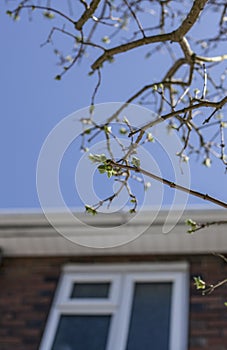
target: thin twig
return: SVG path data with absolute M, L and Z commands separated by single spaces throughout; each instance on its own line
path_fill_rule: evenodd
M 227 208 L 227 203 L 219 200 L 206 194 L 193 190 L 177 184 L 173 182 L 156 175 L 139 167 L 136 167 L 117 163 L 111 160 L 108 162 L 114 167 L 132 171 L 140 173 L 153 179 L 159 182 L 163 183 L 171 188 L 174 188 L 194 196 L 213 203 L 217 205 L 222 207 Z
M 205 99 L 207 88 L 207 73 L 205 64 L 203 64 L 204 76 L 204 81 L 203 90 L 202 94 L 201 99 Z
M 172 117 L 177 115 L 184 114 L 195 109 L 198 109 L 202 107 L 211 107 L 215 108 L 215 109 L 211 115 L 203 122 L 203 124 L 207 123 L 216 112 L 218 110 L 222 108 L 227 102 L 227 96 L 220 101 L 219 102 L 203 101 L 197 103 L 176 111 L 173 111 L 150 122 L 129 134 L 129 137 L 141 131 L 142 130 L 146 130 Z

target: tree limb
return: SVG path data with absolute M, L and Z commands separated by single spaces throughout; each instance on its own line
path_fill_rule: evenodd
M 198 109 L 202 107 L 211 107 L 215 108 L 215 112 L 219 109 L 221 109 L 227 102 L 227 96 L 220 101 L 219 102 L 203 101 L 197 103 L 176 111 L 173 111 L 150 122 L 146 124 L 140 128 L 130 133 L 129 136 L 130 137 L 135 134 L 141 131 L 142 130 L 144 131 L 151 127 L 160 123 L 172 117 L 180 114 L 184 114 L 195 109 Z M 210 117 L 203 122 L 206 123 L 209 121 Z
M 148 37 L 146 37 L 120 45 L 105 51 L 105 53 L 98 58 L 91 66 L 92 70 L 96 70 L 109 58 L 117 54 L 122 53 L 143 45 L 147 45 L 152 43 L 169 41 L 176 42 L 180 42 L 183 38 L 185 34 L 189 31 L 194 24 L 198 18 L 204 6 L 208 0 L 195 0 L 193 5 L 189 13 L 186 18 L 181 25 L 177 30 L 169 33 L 156 35 Z
M 222 207 L 227 208 L 227 203 L 219 200 L 206 194 L 190 189 L 163 178 L 156 175 L 139 167 L 130 166 L 125 164 L 120 164 L 115 162 L 111 160 L 109 160 L 109 164 L 116 168 L 119 168 L 132 171 L 137 172 L 144 175 L 149 177 L 168 186 L 184 192 L 194 196 L 213 203 L 217 205 Z
M 97 8 L 100 2 L 100 0 L 92 0 L 89 6 L 88 4 L 87 7 L 81 16 L 79 20 L 75 23 L 75 27 L 77 30 L 81 30 L 83 26 L 86 22 L 90 18 Z
M 204 7 L 208 0 L 195 0 L 191 9 L 187 16 L 180 26 L 175 32 L 175 37 L 174 41 L 178 41 L 186 35 L 195 23 L 196 22 Z
M 169 34 L 161 34 L 148 37 L 144 37 L 144 38 L 129 42 L 128 43 L 117 46 L 105 51 L 91 66 L 92 70 L 96 70 L 97 69 L 107 60 L 117 54 L 125 52 L 141 46 L 146 45 L 153 43 L 159 42 L 163 42 L 171 40 L 173 35 L 172 33 L 167 33 Z

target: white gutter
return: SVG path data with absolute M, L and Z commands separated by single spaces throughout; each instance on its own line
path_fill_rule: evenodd
M 192 235 L 187 234 L 187 228 L 185 224 L 185 220 L 190 218 L 198 222 L 202 222 L 223 220 L 227 220 L 226 210 L 215 210 L 211 209 L 203 210 L 192 209 L 186 211 L 180 219 L 178 223 L 170 233 L 166 234 L 162 234 L 162 228 L 168 211 L 164 210 L 160 211 L 156 219 L 153 224 L 149 225 L 151 214 L 150 210 L 139 214 L 141 215 L 133 221 L 133 225 L 130 226 L 129 214 L 125 213 L 120 213 L 108 215 L 104 215 L 100 214 L 94 217 L 86 215 L 82 213 L 75 213 L 77 219 L 77 223 L 73 228 L 73 235 L 79 238 L 81 237 L 89 243 L 91 239 L 103 242 L 106 238 L 104 227 L 110 227 L 121 226 L 123 223 L 128 222 L 128 230 L 131 233 L 144 225 L 150 226 L 143 234 L 129 243 L 119 246 L 106 249 L 102 248 L 97 249 L 86 247 L 73 243 L 62 236 L 50 225 L 43 214 L 31 212 L 25 213 L 0 213 L 0 247 L 2 248 L 4 256 L 46 256 L 69 255 L 73 256 L 88 255 L 158 254 L 194 254 L 216 252 L 227 252 L 227 225 L 218 225 L 207 228 L 197 232 Z M 52 213 L 59 227 L 63 227 L 68 233 L 72 228 L 72 223 L 68 222 L 64 213 Z M 171 221 L 174 222 L 179 212 L 171 211 Z M 100 228 L 95 235 L 89 227 L 93 225 Z M 125 234 L 125 229 L 122 229 L 122 234 Z

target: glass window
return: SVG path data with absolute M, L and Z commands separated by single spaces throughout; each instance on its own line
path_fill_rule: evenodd
M 135 283 L 132 307 L 129 329 L 127 348 L 125 349 L 129 350 L 154 349 L 169 350 L 169 330 L 170 316 L 172 283 Z
M 103 315 L 99 316 L 89 315 L 90 316 L 84 315 L 62 315 L 58 325 L 52 350 L 106 350 L 106 345 L 108 332 L 110 320 L 110 316 Z
M 119 265 L 80 266 L 72 265 L 65 267 L 50 313 L 46 329 L 39 350 L 163 350 L 187 350 L 187 316 L 188 292 L 187 263 L 174 264 L 137 264 Z
M 77 282 L 79 283 L 74 283 L 72 290 L 71 297 L 72 298 L 107 298 L 109 294 L 110 283 L 81 283 Z

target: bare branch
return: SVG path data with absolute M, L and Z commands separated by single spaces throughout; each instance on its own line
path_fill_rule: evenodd
M 52 12 L 62 17 L 68 21 L 69 22 L 75 25 L 75 21 L 71 18 L 61 11 L 56 9 L 57 8 L 44 6 L 36 5 L 22 5 L 24 6 L 20 7 L 13 11 L 13 12 L 17 12 L 19 8 L 19 10 L 27 8 L 33 10 L 34 8 L 37 9 L 44 10 L 50 12 Z
M 207 228 L 211 226 L 218 225 L 223 225 L 227 224 L 227 220 L 221 220 L 219 221 L 213 221 L 209 222 L 201 223 L 196 222 L 196 226 L 193 230 L 193 233 L 205 228 Z
M 190 189 L 163 178 L 156 175 L 139 167 L 136 167 L 117 163 L 111 160 L 109 160 L 109 165 L 110 163 L 113 167 L 128 170 L 135 172 L 140 173 L 153 179 L 159 182 L 163 183 L 171 188 L 174 188 L 178 190 L 182 191 L 191 195 L 202 199 L 213 203 L 217 205 L 222 207 L 227 208 L 227 203 L 219 200 L 206 194 Z
M 142 26 L 134 11 L 133 11 L 131 6 L 128 2 L 127 0 L 123 0 L 127 6 L 132 15 L 135 20 L 137 24 L 139 29 L 141 32 L 143 36 L 144 38 L 145 36 L 145 34 Z
M 141 46 L 146 45 L 153 43 L 162 42 L 168 41 L 172 39 L 172 33 L 168 33 L 170 34 L 163 34 L 147 37 L 133 41 L 115 47 L 105 51 L 105 53 L 98 58 L 91 66 L 92 70 L 96 70 L 97 69 L 107 60 L 117 54 L 125 52 Z
M 206 288 L 205 291 L 204 289 L 202 293 L 203 295 L 207 294 L 210 294 L 216 289 L 222 286 L 227 283 L 227 279 L 225 279 L 221 281 L 214 285 L 213 284 L 208 286 L 208 288 Z
M 198 18 L 204 6 L 208 0 L 195 0 L 193 5 L 188 15 L 181 25 L 176 31 L 165 34 L 156 35 L 148 37 L 146 37 L 120 45 L 108 50 L 102 55 L 92 64 L 91 69 L 95 70 L 101 66 L 108 58 L 120 53 L 128 51 L 140 46 L 158 42 L 164 42 L 168 41 L 177 42 L 181 42 L 184 36 L 191 28 L 194 24 Z
M 81 30 L 83 26 L 92 15 L 94 13 L 98 6 L 101 0 L 92 0 L 89 6 L 88 4 L 84 12 L 80 18 L 75 24 L 75 28 L 78 30 Z
M 213 57 L 209 57 L 197 56 L 196 54 L 195 59 L 195 61 L 198 62 L 205 62 L 210 63 L 221 62 L 225 60 L 227 60 L 227 54 L 222 55 Z
M 205 64 L 203 65 L 204 73 L 204 84 L 202 94 L 201 99 L 205 99 L 207 88 L 207 72 Z
M 180 114 L 184 114 L 195 109 L 198 109 L 202 107 L 211 107 L 215 108 L 214 112 L 212 114 L 209 118 L 204 121 L 204 124 L 208 122 L 213 115 L 215 113 L 224 106 L 227 102 L 227 96 L 220 101 L 219 102 L 203 101 L 191 105 L 180 110 L 178 110 L 171 112 L 152 121 L 146 124 L 140 128 L 130 133 L 129 137 L 141 131 L 142 130 L 144 131 L 172 117 Z
M 203 9 L 208 0 L 194 0 L 193 6 L 185 19 L 180 26 L 175 32 L 175 40 L 173 41 L 178 41 L 186 35 L 193 26 L 197 20 Z

